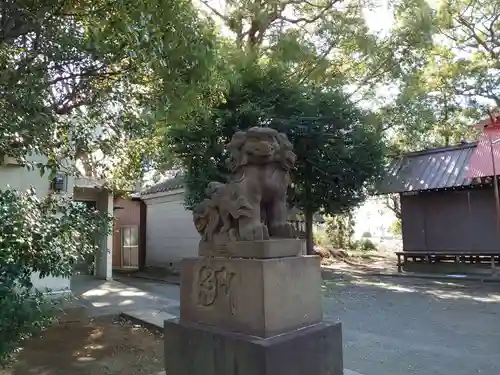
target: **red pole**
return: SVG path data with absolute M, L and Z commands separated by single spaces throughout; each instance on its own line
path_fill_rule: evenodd
M 493 175 L 493 183 L 495 198 L 496 208 L 497 230 L 500 234 L 500 198 L 497 177 L 495 159 L 493 145 L 493 141 L 491 137 L 491 132 L 488 136 L 490 146 L 490 150 L 492 163 Z M 490 118 L 492 128 L 494 127 L 495 121 L 492 114 L 490 110 L 488 110 L 488 114 Z

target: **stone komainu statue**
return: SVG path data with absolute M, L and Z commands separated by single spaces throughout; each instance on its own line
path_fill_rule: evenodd
M 222 247 L 231 241 L 267 240 L 271 238 L 293 238 L 293 227 L 287 223 L 287 213 L 286 194 L 290 181 L 289 171 L 294 165 L 296 158 L 292 146 L 286 135 L 270 128 L 258 127 L 253 127 L 245 131 L 240 131 L 234 134 L 231 141 L 227 146 L 230 156 L 227 162 L 231 174 L 227 183 L 211 182 L 206 189 L 207 198 L 194 208 L 193 213 L 194 224 L 202 237 L 200 247 L 207 247 L 213 249 Z

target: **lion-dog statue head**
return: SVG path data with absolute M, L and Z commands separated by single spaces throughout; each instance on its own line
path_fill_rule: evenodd
M 235 133 L 227 147 L 230 155 L 228 162 L 228 168 L 233 173 L 243 166 L 251 164 L 261 165 L 271 163 L 279 163 L 283 169 L 287 171 L 292 168 L 296 160 L 296 155 L 292 152 L 293 147 L 284 133 L 280 133 L 271 128 L 261 127 L 253 127 L 245 131 L 239 131 Z

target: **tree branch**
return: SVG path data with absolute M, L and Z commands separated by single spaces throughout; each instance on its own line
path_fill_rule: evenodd
M 49 6 L 40 8 L 34 13 L 27 9 L 21 8 L 17 1 L 2 1 L 2 12 L 0 26 L 0 44 L 8 42 L 31 32 L 35 32 L 44 23 L 48 21 L 58 12 L 63 8 L 66 3 L 66 0 L 62 0 L 53 6 Z
M 471 36 L 478 44 L 479 45 L 484 48 L 487 53 L 489 53 L 492 58 L 496 60 L 500 57 L 499 54 L 492 50 L 484 40 L 478 35 L 474 26 L 470 25 L 466 19 L 460 16 L 457 17 L 459 23 L 470 31 L 471 35 Z
M 390 209 L 395 215 L 397 219 L 401 220 L 402 218 L 401 208 L 400 205 L 399 196 L 395 194 L 391 194 L 386 197 L 385 202 L 384 202 L 386 207 Z
M 202 4 L 206 6 L 209 10 L 223 20 L 223 21 L 227 23 L 228 22 L 228 18 L 222 13 L 210 5 L 208 0 L 200 0 Z
M 304 23 L 309 24 L 313 23 L 317 21 L 321 18 L 338 3 L 339 3 L 343 0 L 330 0 L 330 2 L 326 5 L 323 8 L 317 15 L 312 17 L 313 18 L 302 17 L 296 18 L 298 19 L 293 19 L 282 16 L 280 16 L 280 20 L 281 19 L 292 24 Z
M 129 69 L 123 69 L 118 71 L 104 72 L 100 70 L 106 69 L 106 66 L 101 66 L 101 67 L 90 69 L 84 72 L 70 74 L 63 76 L 58 77 L 48 82 L 49 85 L 53 85 L 64 81 L 77 78 L 96 77 L 102 78 L 109 77 L 118 76 L 122 74 Z

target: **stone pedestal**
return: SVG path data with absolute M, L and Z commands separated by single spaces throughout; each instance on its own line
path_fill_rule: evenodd
M 236 333 L 214 327 L 200 325 L 195 323 L 186 323 L 175 320 L 165 322 L 165 332 L 164 340 L 166 375 L 343 375 L 341 324 L 318 323 L 302 329 L 265 339 Z
M 320 264 L 319 258 L 315 256 L 296 257 L 269 259 L 208 258 L 192 258 L 183 260 L 181 270 L 181 322 L 195 322 L 245 334 L 266 338 L 317 323 L 322 321 L 322 304 Z
M 218 257 L 201 257 L 184 259 L 181 264 L 181 312 L 179 320 L 165 321 L 165 366 L 168 375 L 337 375 L 343 374 L 341 325 L 323 322 L 320 261 L 317 256 L 282 256 L 300 249 L 300 241 L 284 240 L 281 245 L 288 249 L 279 249 L 279 241 L 257 241 L 252 249 L 251 242 L 233 244 L 229 255 Z M 279 257 L 269 257 L 272 252 Z M 235 258 L 236 253 L 244 256 Z

